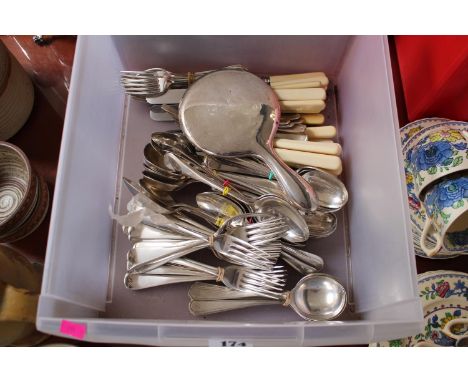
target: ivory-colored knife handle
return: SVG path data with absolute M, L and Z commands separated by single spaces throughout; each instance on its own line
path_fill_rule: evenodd
M 294 74 L 282 75 L 278 75 L 270 76 L 270 84 L 281 84 L 301 81 L 305 82 L 320 81 L 322 86 L 326 86 L 330 83 L 328 79 L 324 72 L 309 72 L 307 73 Z
M 275 92 L 279 100 L 282 101 L 289 100 L 287 101 L 300 100 L 326 100 L 326 91 L 322 88 L 297 88 L 295 89 L 274 89 Z
M 279 132 L 275 135 L 276 139 L 284 139 L 293 140 L 304 141 L 308 141 L 308 136 L 304 134 L 299 134 L 293 133 L 287 134 L 289 133 L 283 133 Z
M 342 164 L 341 160 L 338 156 L 305 152 L 291 150 L 279 148 L 275 150 L 282 160 L 286 162 L 289 165 L 293 165 L 293 167 L 300 166 L 305 166 L 318 167 L 322 169 L 329 170 L 333 171 L 333 173 L 341 173 L 342 168 Z
M 321 82 L 317 80 L 313 81 L 296 80 L 294 81 L 271 84 L 270 85 L 274 90 L 277 89 L 293 89 L 314 88 L 326 88 L 326 86 L 322 86 Z
M 323 142 L 331 143 L 335 142 L 331 139 L 320 139 L 314 138 L 313 140 L 309 140 L 312 142 Z M 308 140 L 307 138 L 307 141 L 310 141 Z
M 301 118 L 302 117 L 305 124 L 310 125 L 319 125 L 323 124 L 325 119 L 323 114 L 317 113 L 319 114 L 302 114 Z
M 280 101 L 281 111 L 287 113 L 319 113 L 324 110 L 326 105 L 323 100 L 316 100 L 312 100 L 292 101 Z
M 336 128 L 333 126 L 319 126 L 315 127 L 307 127 L 305 131 L 305 132 L 308 136 L 309 140 L 320 139 L 327 139 L 334 138 L 336 135 Z
M 332 155 L 340 156 L 342 152 L 341 145 L 337 144 L 338 143 L 301 141 L 288 139 L 275 139 L 274 143 L 274 147 L 299 151 Z
M 275 75 L 270 77 L 270 81 L 275 82 L 282 82 L 291 80 L 306 79 L 318 78 L 325 77 L 326 79 L 326 75 L 324 72 L 318 71 L 316 72 L 311 72 L 299 73 L 291 74 L 279 75 Z

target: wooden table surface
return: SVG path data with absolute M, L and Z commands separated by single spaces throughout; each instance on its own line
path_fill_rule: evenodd
M 51 200 L 53 196 L 62 132 L 76 41 L 74 36 L 57 36 L 49 45 L 39 46 L 33 42 L 32 36 L 1 36 L 0 38 L 27 71 L 33 80 L 36 92 L 34 108 L 26 124 L 10 141 L 24 150 L 37 170 L 45 179 L 49 187 Z M 35 232 L 26 238 L 10 245 L 33 261 L 44 262 L 50 218 L 50 209 L 45 220 Z M 434 260 L 417 257 L 416 260 L 418 273 L 434 270 L 455 270 L 468 272 L 468 256 L 460 256 L 454 259 Z M 395 87 L 400 125 L 408 123 L 407 119 L 393 38 L 389 38 L 392 57 Z M 62 342 L 75 343 L 61 338 L 55 338 L 48 342 Z

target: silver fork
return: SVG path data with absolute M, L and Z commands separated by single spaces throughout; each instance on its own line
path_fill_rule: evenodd
M 170 88 L 187 88 L 190 84 L 206 74 L 213 72 L 214 70 L 203 71 L 199 72 L 190 72 L 186 74 L 174 74 L 162 68 L 152 68 L 142 71 L 121 71 L 121 83 L 124 88 L 126 93 L 140 99 L 144 99 L 152 97 L 157 97 L 162 95 L 167 92 Z M 224 68 L 226 69 L 231 69 L 246 70 L 243 66 L 239 65 L 232 65 Z
M 237 265 L 264 270 L 268 270 L 272 268 L 276 262 L 274 257 L 270 254 L 232 235 L 216 233 L 209 237 L 205 237 L 203 241 L 189 241 L 185 244 L 178 240 L 179 245 L 174 244 L 173 249 L 166 246 L 163 248 L 157 240 L 147 241 L 142 241 L 134 244 L 128 256 L 128 271 L 132 273 L 144 273 L 156 268 L 168 262 L 179 258 L 195 251 L 211 247 L 215 256 L 221 259 Z
M 279 240 L 288 229 L 287 223 L 283 218 L 276 216 L 271 216 L 268 218 L 263 218 L 260 222 L 246 225 L 239 226 L 237 223 L 239 219 L 244 220 L 250 215 L 248 213 L 230 218 L 223 216 L 222 218 L 229 219 L 225 221 L 225 231 L 244 240 L 270 254 L 273 258 L 278 259 L 279 256 L 294 269 L 304 275 L 321 271 L 324 265 L 323 259 L 316 255 L 290 246 Z M 212 219 L 217 220 L 215 215 L 211 215 Z M 250 214 L 253 216 L 261 216 L 258 214 Z
M 244 225 L 239 225 L 234 223 L 250 218 L 248 217 L 259 216 L 258 214 L 246 214 L 242 215 L 238 215 L 228 220 L 225 228 L 226 232 L 242 239 L 254 246 L 261 249 L 270 255 L 276 262 L 281 255 L 282 247 L 280 239 L 289 229 L 286 222 L 283 218 L 275 216 L 263 217 L 260 221 Z
M 130 259 L 134 265 L 130 267 L 129 271 L 136 273 L 141 273 L 141 269 L 154 269 L 170 261 L 178 258 L 199 249 L 211 247 L 218 258 L 229 262 L 235 264 L 253 268 L 267 270 L 271 269 L 276 262 L 277 258 L 271 254 L 243 240 L 225 232 L 222 226 L 218 231 L 214 231 L 199 224 L 186 217 L 181 220 L 181 217 L 170 215 L 163 215 L 154 211 L 153 212 L 154 217 L 164 217 L 164 221 L 170 222 L 172 232 L 177 232 L 190 238 L 195 240 L 189 241 L 185 246 L 182 240 L 174 240 L 174 250 L 170 250 L 172 241 L 168 242 L 165 238 L 149 240 L 144 240 L 134 243 L 132 250 L 132 258 Z M 157 229 L 163 228 L 164 230 L 165 225 L 153 224 L 153 227 Z M 153 202 L 148 200 L 146 205 L 151 206 Z M 151 224 L 150 220 L 146 218 L 146 224 Z M 161 246 L 164 241 L 164 251 Z M 138 247 L 143 249 L 138 251 Z
M 288 229 L 286 221 L 280 217 L 274 217 L 263 220 L 259 222 L 243 226 L 231 226 L 236 221 L 236 217 L 229 220 L 229 226 L 226 231 L 246 241 L 270 254 L 276 258 L 280 257 L 294 269 L 304 275 L 321 271 L 324 265 L 323 259 L 316 255 L 290 246 L 279 240 Z
M 137 204 L 151 211 L 150 215 L 143 217 L 143 221 L 136 225 L 139 229 L 135 232 L 132 228 L 124 227 L 124 231 L 133 235 L 129 238 L 134 244 L 129 254 L 129 271 L 138 272 L 142 269 L 156 268 L 167 262 L 185 255 L 199 249 L 210 247 L 214 250 L 214 254 L 221 259 L 235 264 L 260 269 L 269 270 L 276 262 L 278 257 L 224 231 L 223 225 L 216 232 L 185 216 L 163 208 L 139 191 L 133 198 L 139 198 Z M 139 232 L 153 238 L 148 240 L 138 240 L 137 236 Z M 170 229 L 170 239 L 163 236 L 166 229 Z M 184 245 L 184 241 L 192 239 L 192 240 Z M 174 238 L 174 234 L 181 236 Z M 258 216 L 270 216 L 263 214 Z M 148 226 L 146 230 L 141 228 Z M 171 245 L 175 247 L 172 251 Z M 250 215 L 257 216 L 255 213 Z
M 278 256 L 281 249 L 281 247 L 279 239 L 284 235 L 289 228 L 285 220 L 281 216 L 265 215 L 253 213 L 248 214 L 238 215 L 226 220 L 224 229 L 230 234 L 240 238 L 255 246 L 262 246 L 264 251 L 277 250 Z M 242 225 L 235 224 L 237 221 L 256 217 L 262 219 L 258 222 Z
M 220 267 L 216 268 L 206 264 L 186 259 L 179 259 L 171 268 L 168 274 L 163 274 L 159 269 L 142 274 L 135 274 L 127 273 L 125 277 L 125 284 L 127 288 L 135 290 L 143 289 L 175 283 L 195 281 L 214 281 L 221 282 L 226 286 L 233 289 L 243 291 L 250 292 L 260 296 L 268 296 L 272 293 L 282 293 L 286 280 L 286 274 L 285 269 L 281 266 L 276 266 L 271 271 L 255 270 L 233 265 L 224 268 Z M 191 275 L 173 275 L 177 267 L 200 273 Z

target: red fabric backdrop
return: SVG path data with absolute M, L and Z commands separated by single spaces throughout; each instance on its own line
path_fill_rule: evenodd
M 396 36 L 395 41 L 409 122 L 426 117 L 442 117 L 451 119 L 468 121 L 468 36 Z

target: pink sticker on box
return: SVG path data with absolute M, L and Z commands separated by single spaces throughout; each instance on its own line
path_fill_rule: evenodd
M 62 333 L 78 339 L 83 340 L 86 334 L 86 324 L 75 323 L 70 321 L 64 320 L 62 320 L 60 328 L 60 332 Z

